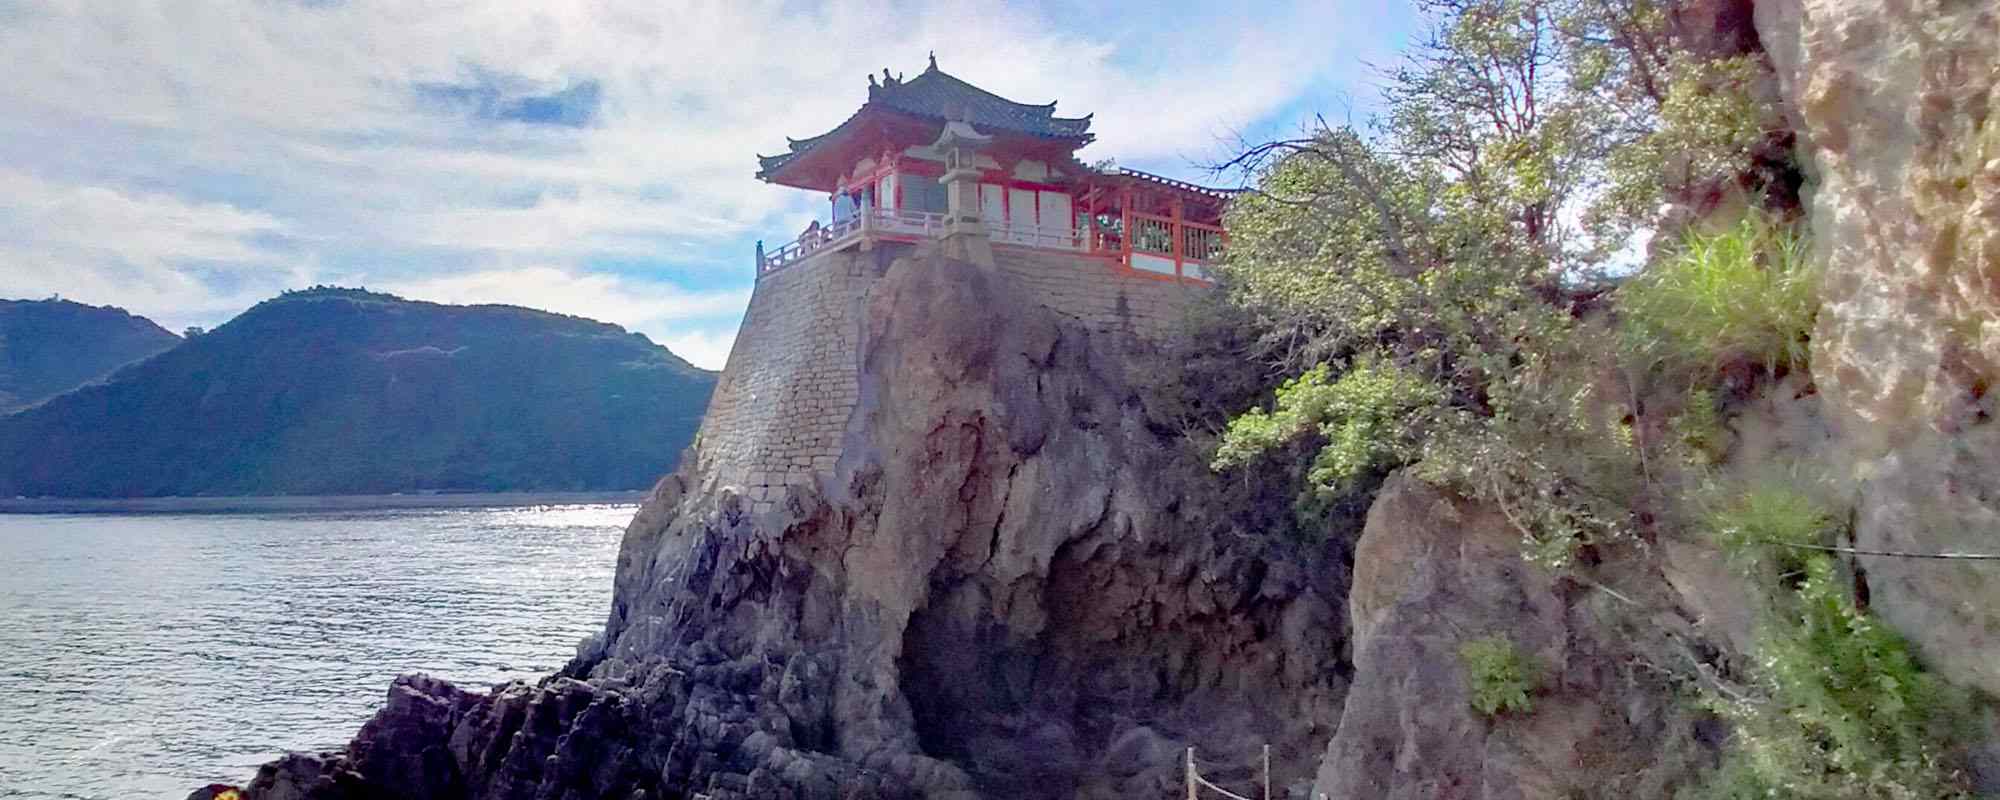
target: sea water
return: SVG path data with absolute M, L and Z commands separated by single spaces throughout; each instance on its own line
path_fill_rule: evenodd
M 511 679 L 533 679 L 560 667 L 605 619 L 620 532 L 634 511 L 629 505 L 283 515 L 0 515 L 0 798 L 178 799 L 209 782 L 246 783 L 258 765 L 287 751 L 340 747 L 381 703 L 392 677 L 421 671 L 478 689 Z

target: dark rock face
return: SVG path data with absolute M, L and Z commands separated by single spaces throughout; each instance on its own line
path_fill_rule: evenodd
M 1147 414 L 1144 345 L 1088 331 L 1036 306 L 1001 275 L 969 263 L 933 258 L 898 260 L 874 291 L 862 336 L 862 396 L 835 472 L 815 486 L 795 486 L 774 510 L 755 515 L 747 499 L 695 472 L 665 478 L 626 531 L 608 627 L 559 677 L 475 695 L 423 677 L 399 680 L 386 707 L 342 753 L 294 757 L 266 766 L 248 793 L 254 798 L 664 798 L 700 792 L 715 798 L 1162 797 L 1179 783 L 1182 748 L 1196 746 L 1208 777 L 1247 792 L 1261 746 L 1272 744 L 1275 784 L 1302 786 L 1335 722 L 1346 687 L 1342 639 L 1347 566 L 1337 546 L 1312 547 L 1244 534 L 1205 502 L 1206 470 Z
M 1521 559 L 1519 535 L 1496 510 L 1457 500 L 1406 476 L 1396 476 L 1382 489 L 1358 544 L 1351 606 L 1355 676 L 1337 733 L 1328 746 L 1313 794 L 1339 800 L 1445 800 L 1456 798 L 1670 797 L 1707 759 L 1696 725 L 1657 666 L 1673 656 L 1669 635 L 1693 635 L 1693 626 L 1670 612 L 1642 610 L 1669 607 L 1664 579 L 1636 574 L 1619 585 L 1653 590 L 1621 601 L 1602 591 L 1584 591 Z M 1485 716 L 1474 709 L 1460 647 L 1470 640 L 1503 635 L 1540 674 L 1530 711 Z

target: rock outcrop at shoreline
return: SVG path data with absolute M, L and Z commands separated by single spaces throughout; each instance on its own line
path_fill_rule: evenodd
M 264 768 L 247 792 L 251 798 L 404 798 L 793 797 L 1119 797 L 1165 793 L 1179 781 L 1183 747 L 1195 746 L 1217 780 L 1248 779 L 1264 744 L 1273 744 L 1274 773 L 1303 785 L 1334 726 L 1347 681 L 1342 641 L 1346 566 L 1338 550 L 1245 535 L 1205 502 L 1206 470 L 1147 409 L 1147 344 L 1089 328 L 1036 305 L 1000 270 L 932 256 L 897 259 L 870 294 L 860 337 L 861 393 L 836 468 L 813 485 L 794 485 L 768 511 L 694 467 L 662 480 L 625 534 L 609 625 L 559 677 L 479 694 L 419 676 L 397 682 L 384 709 L 341 753 L 291 756 Z
M 766 476 L 751 497 L 697 461 L 659 483 L 625 534 L 608 625 L 559 676 L 478 693 L 419 676 L 397 681 L 382 712 L 342 752 L 291 756 L 264 767 L 246 793 L 257 800 L 617 798 L 1111 798 L 1176 796 L 1185 748 L 1197 747 L 1208 778 L 1250 795 L 1260 746 L 1271 743 L 1276 796 L 1346 800 L 1408 798 L 1678 797 L 1706 782 L 1730 752 L 1730 717 L 1702 712 L 1694 697 L 1732 696 L 1757 669 L 1759 603 L 1710 537 L 1665 535 L 1593 546 L 1589 573 L 1550 574 L 1521 559 L 1521 530 L 1505 513 L 1394 474 L 1376 496 L 1359 540 L 1306 544 L 1245 525 L 1215 493 L 1217 481 L 1166 422 L 1148 375 L 1162 363 L 1152 345 L 1038 306 L 1006 271 L 927 255 L 897 259 L 867 288 L 854 350 L 859 381 L 832 466 L 809 482 Z M 1854 514 L 1848 546 L 1918 553 L 2000 550 L 2000 445 L 1993 424 L 2000 304 L 2000 138 L 1990 118 L 2000 87 L 2000 13 L 1989 4 L 1926 0 L 1776 0 L 1752 3 L 1694 2 L 1723 38 L 1770 58 L 1813 184 L 1804 201 L 1825 281 L 1810 364 L 1731 401 L 1731 448 L 1707 477 L 1741 486 L 1775 464 L 1824 468 Z M 1984 565 L 1839 553 L 1842 589 L 1916 645 L 1925 670 L 1990 696 L 2000 692 L 1995 583 Z M 1989 710 L 1985 726 L 1947 743 L 1951 783 L 2000 796 L 2000 758 Z M 1512 646 L 1520 706 L 1481 709 L 1467 647 L 1484 639 Z

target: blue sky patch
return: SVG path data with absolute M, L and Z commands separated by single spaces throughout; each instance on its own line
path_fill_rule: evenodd
M 595 117 L 601 104 L 602 86 L 596 79 L 585 79 L 573 82 L 561 89 L 539 93 L 526 92 L 525 81 L 482 69 L 474 69 L 472 81 L 457 84 L 435 83 L 419 83 L 415 88 L 420 97 L 476 119 L 493 122 L 514 122 L 575 128 L 586 127 Z

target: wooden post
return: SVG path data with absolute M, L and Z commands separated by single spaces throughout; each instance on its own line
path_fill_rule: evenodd
M 1263 800 L 1271 800 L 1270 780 L 1271 776 L 1270 761 L 1270 746 L 1267 742 L 1263 747 Z
M 1197 793 L 1197 784 L 1194 769 L 1194 747 L 1190 746 L 1186 750 L 1185 764 L 1186 784 L 1186 800 L 1199 800 Z
M 866 207 L 856 210 L 860 217 L 858 221 L 859 239 L 859 249 L 864 252 L 872 251 L 874 247 L 873 220 L 875 209 Z
M 1121 216 L 1121 247 L 1123 262 L 1127 268 L 1134 268 L 1132 258 L 1134 233 L 1133 229 L 1132 206 L 1133 194 L 1129 186 L 1121 188 L 1120 194 Z M 1190 764 L 1192 750 L 1190 748 Z

